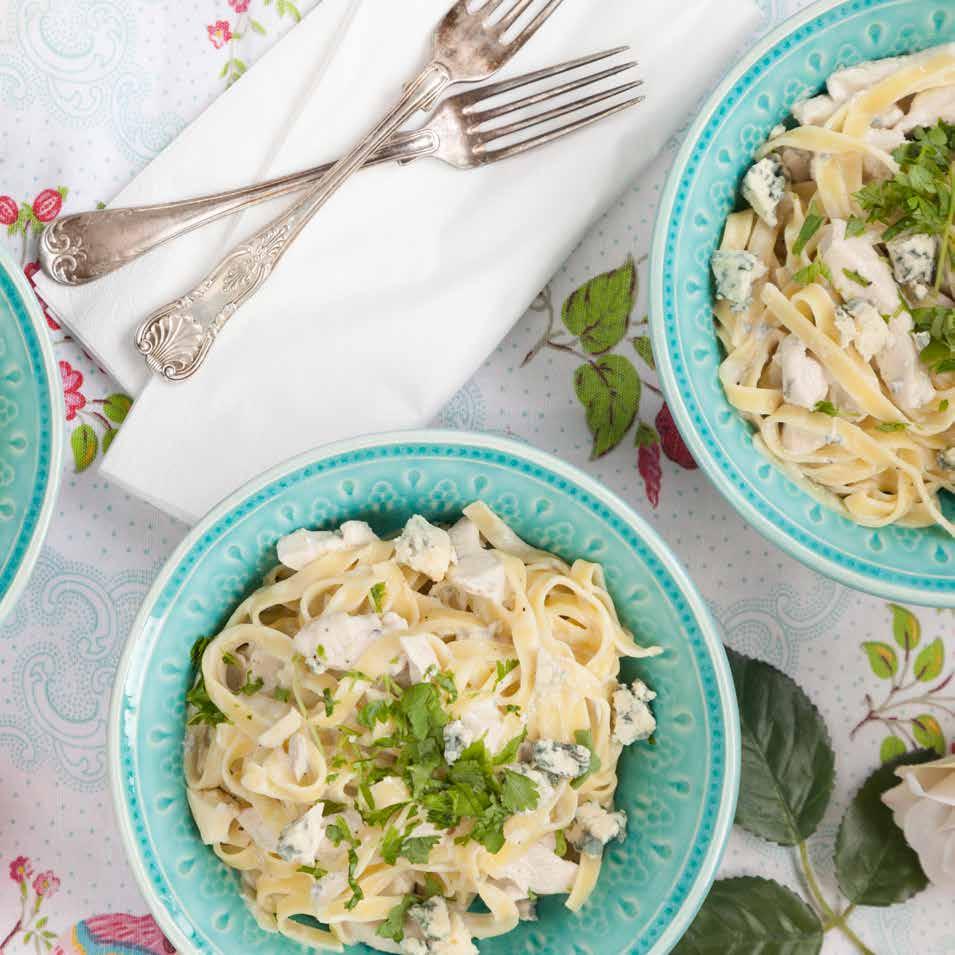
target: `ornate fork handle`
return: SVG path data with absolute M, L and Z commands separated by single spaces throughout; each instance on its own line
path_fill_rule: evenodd
M 137 346 L 152 369 L 170 381 L 187 379 L 200 367 L 219 333 L 236 311 L 262 287 L 283 255 L 305 226 L 350 176 L 360 168 L 386 139 L 419 110 L 431 106 L 452 81 L 449 69 L 434 61 L 408 86 L 397 104 L 358 145 L 334 165 L 312 192 L 230 252 L 192 292 L 157 311 L 144 322 L 137 334 Z
M 101 277 L 131 262 L 161 245 L 217 220 L 263 202 L 299 192 L 318 183 L 334 165 L 329 163 L 311 169 L 258 184 L 199 198 L 140 207 L 95 210 L 62 217 L 42 232 L 39 252 L 40 262 L 45 273 L 62 284 L 81 285 Z M 395 135 L 369 157 L 364 166 L 396 161 L 408 162 L 435 152 L 438 147 L 437 135 L 428 129 Z

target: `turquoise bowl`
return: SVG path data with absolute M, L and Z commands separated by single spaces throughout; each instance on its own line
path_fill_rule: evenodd
M 763 38 L 719 85 L 690 129 L 670 175 L 661 202 L 653 241 L 650 302 L 654 350 L 664 391 L 679 428 L 700 466 L 750 525 L 805 564 L 844 584 L 901 602 L 955 607 L 955 541 L 941 529 L 864 528 L 824 506 L 775 466 L 753 445 L 751 428 L 727 401 L 717 376 L 722 351 L 715 334 L 709 259 L 720 243 L 724 219 L 736 204 L 739 182 L 771 128 L 789 114 L 793 103 L 820 90 L 833 70 L 865 60 L 903 54 L 955 39 L 955 7 L 950 0 L 850 0 L 812 5 Z M 950 517 L 955 511 L 955 501 L 944 503 Z
M 63 401 L 59 375 L 44 316 L 22 270 L 4 250 L 0 248 L 0 621 L 6 615 L 20 594 L 31 573 L 49 525 L 61 471 Z
M 480 943 L 482 955 L 522 952 L 614 955 L 668 952 L 682 935 L 709 889 L 732 823 L 739 781 L 740 743 L 735 693 L 716 625 L 689 578 L 658 536 L 619 499 L 582 473 L 530 447 L 496 437 L 432 431 L 364 438 L 320 449 L 266 473 L 220 504 L 193 530 L 160 573 L 134 625 L 118 670 L 111 707 L 108 749 L 112 791 L 125 847 L 146 900 L 175 947 L 185 953 L 297 952 L 298 944 L 261 931 L 239 897 L 236 878 L 199 839 L 187 807 L 182 776 L 183 698 L 190 681 L 189 650 L 197 637 L 217 631 L 232 608 L 276 561 L 275 544 L 280 536 L 302 526 L 332 527 L 347 519 L 367 519 L 381 534 L 396 531 L 411 514 L 421 512 L 434 521 L 452 522 L 468 502 L 482 498 L 531 543 L 570 559 L 581 557 L 600 562 L 622 618 L 642 642 L 663 645 L 664 655 L 628 668 L 627 677 L 639 673 L 658 691 L 656 745 L 635 745 L 622 757 L 617 806 L 626 810 L 630 821 L 627 841 L 609 850 L 596 894 L 578 917 L 549 899 L 538 923 L 523 923 L 512 935 Z

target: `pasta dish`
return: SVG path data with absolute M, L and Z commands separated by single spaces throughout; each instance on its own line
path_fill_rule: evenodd
M 718 372 L 729 401 L 757 428 L 756 443 L 792 475 L 856 523 L 872 527 L 891 525 L 955 527 L 942 511 L 939 492 L 955 490 L 955 319 L 955 44 L 907 56 L 865 63 L 833 73 L 824 93 L 794 106 L 792 120 L 775 128 L 743 179 L 741 191 L 746 208 L 728 215 L 720 248 L 711 263 L 716 285 L 717 332 L 727 355 Z
M 596 886 L 605 845 L 625 837 L 626 813 L 614 810 L 617 763 L 624 746 L 650 737 L 656 726 L 649 705 L 655 695 L 642 681 L 618 682 L 621 659 L 654 656 L 660 650 L 640 647 L 619 621 L 598 565 L 580 559 L 571 565 L 526 543 L 480 501 L 448 530 L 413 516 L 394 540 L 381 540 L 365 522 L 348 521 L 335 531 L 298 531 L 278 541 L 279 564 L 234 612 L 221 633 L 197 642 L 192 655 L 199 672 L 188 693 L 184 763 L 188 801 L 203 842 L 241 876 L 242 891 L 259 925 L 312 947 L 334 949 L 356 942 L 410 955 L 465 955 L 478 951 L 472 940 L 504 934 L 535 915 L 539 895 L 566 894 L 566 906 L 578 911 Z

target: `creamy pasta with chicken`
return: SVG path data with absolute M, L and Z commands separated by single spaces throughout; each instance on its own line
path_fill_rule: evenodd
M 955 43 L 907 56 L 864 63 L 833 73 L 823 94 L 795 105 L 792 120 L 775 128 L 741 182 L 746 208 L 728 216 L 721 245 L 711 262 L 715 282 L 717 331 L 727 354 L 718 372 L 728 398 L 758 430 L 756 442 L 786 470 L 856 522 L 873 528 L 895 523 L 917 527 L 936 525 L 955 533 L 941 506 L 940 493 L 955 488 L 955 79 Z
M 571 565 L 526 543 L 480 501 L 449 529 L 414 515 L 395 540 L 382 540 L 364 522 L 350 521 L 333 531 L 298 531 L 278 541 L 279 563 L 215 636 L 198 641 L 192 654 L 199 673 L 188 693 L 184 765 L 189 805 L 203 841 L 241 876 L 242 891 L 260 925 L 313 947 L 337 950 L 353 942 L 410 955 L 464 955 L 477 951 L 473 940 L 504 934 L 535 915 L 535 900 L 542 895 L 565 895 L 568 908 L 579 910 L 595 887 L 605 846 L 625 836 L 627 816 L 614 808 L 618 760 L 624 747 L 652 736 L 654 692 L 639 679 L 620 683 L 620 659 L 654 656 L 659 649 L 641 647 L 619 621 L 598 565 L 579 559 Z

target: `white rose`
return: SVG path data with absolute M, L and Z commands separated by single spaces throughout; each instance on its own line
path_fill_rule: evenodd
M 902 780 L 901 784 L 882 795 L 883 801 L 892 810 L 895 822 L 902 830 L 908 843 L 918 855 L 925 873 L 932 882 L 955 893 L 955 756 L 950 756 L 930 763 L 898 767 L 895 772 Z

